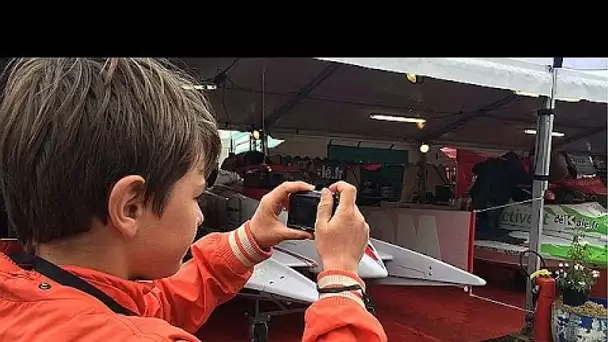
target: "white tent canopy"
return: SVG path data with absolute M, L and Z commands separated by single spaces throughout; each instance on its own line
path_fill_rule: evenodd
M 550 96 L 552 80 L 551 75 L 547 70 L 547 66 L 552 64 L 552 58 L 318 58 L 318 59 L 348 64 L 380 70 L 420 75 L 445 80 L 495 88 L 519 91 L 527 93 Z M 589 59 L 577 58 L 565 58 L 563 68 L 559 72 L 556 93 L 557 99 L 571 100 L 576 99 L 582 99 L 595 102 L 608 102 L 608 59 L 600 58 Z M 596 69 L 593 71 L 583 71 L 575 69 Z
M 564 58 L 562 68 L 573 69 L 581 71 L 608 71 L 608 58 Z M 553 62 L 553 58 L 512 58 L 510 59 L 518 60 L 541 65 L 551 65 Z

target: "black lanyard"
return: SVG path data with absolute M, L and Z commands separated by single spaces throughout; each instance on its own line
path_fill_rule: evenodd
M 16 253 L 9 256 L 19 267 L 30 270 L 34 270 L 52 280 L 62 285 L 71 287 L 86 293 L 96 298 L 102 302 L 115 313 L 130 316 L 136 316 L 138 315 L 122 306 L 113 299 L 100 290 L 84 280 L 65 270 L 39 257 L 23 253 Z

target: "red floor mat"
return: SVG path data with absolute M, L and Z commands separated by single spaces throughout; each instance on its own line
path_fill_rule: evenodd
M 390 341 L 406 342 L 410 341 L 429 342 L 447 341 L 462 342 L 481 341 L 506 335 L 519 330 L 523 324 L 523 312 L 471 297 L 460 289 L 437 287 L 399 287 L 377 286 L 370 289 L 377 306 L 378 317 L 384 326 Z M 241 300 L 236 300 L 219 308 L 198 334 L 204 341 L 247 341 L 248 321 L 243 315 L 245 303 Z M 285 342 L 299 341 L 303 330 L 303 314 L 293 314 L 285 316 L 274 317 L 269 324 L 270 341 Z M 488 287 L 476 290 L 476 294 L 496 299 L 501 299 L 510 304 L 523 305 L 523 294 Z

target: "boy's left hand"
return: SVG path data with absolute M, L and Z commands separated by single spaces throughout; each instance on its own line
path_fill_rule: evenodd
M 313 239 L 313 234 L 298 230 L 287 228 L 278 216 L 287 203 L 290 194 L 305 191 L 313 190 L 315 186 L 302 182 L 285 182 L 267 194 L 262 198 L 256 211 L 250 221 L 250 230 L 259 247 L 265 250 L 285 240 L 294 240 Z

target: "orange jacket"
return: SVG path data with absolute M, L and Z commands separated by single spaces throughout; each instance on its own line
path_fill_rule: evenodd
M 138 316 L 125 316 L 116 314 L 94 297 L 75 289 L 58 284 L 36 272 L 22 269 L 4 254 L 0 252 L 0 341 L 23 342 L 48 341 L 199 341 L 194 334 L 218 305 L 234 297 L 246 283 L 252 273 L 253 265 L 271 256 L 259 248 L 245 225 L 230 233 L 213 233 L 197 241 L 192 247 L 193 260 L 187 261 L 175 276 L 151 282 L 140 282 L 130 281 L 93 270 L 70 266 L 63 267 L 97 287 L 126 308 L 134 312 Z M 323 294 L 319 300 L 308 308 L 305 316 L 306 324 L 303 341 L 386 341 L 386 336 L 379 322 L 363 308 L 361 299 L 355 294 Z M 318 275 L 319 286 L 344 285 L 362 281 L 355 275 L 331 270 Z

